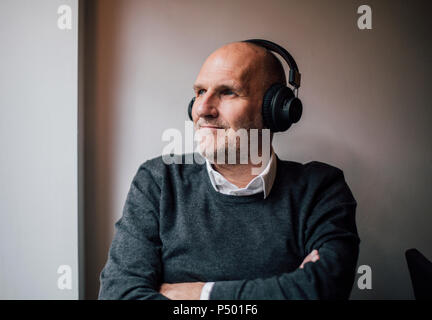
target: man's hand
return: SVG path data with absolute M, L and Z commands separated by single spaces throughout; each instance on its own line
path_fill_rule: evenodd
M 315 262 L 319 260 L 319 257 L 318 250 L 313 250 L 303 261 L 299 268 L 302 269 L 303 269 L 305 264 L 309 262 Z
M 188 282 L 184 283 L 172 283 L 174 284 L 167 283 L 163 283 L 160 288 L 159 292 L 163 295 L 172 300 L 199 300 L 201 294 L 202 288 L 205 283 L 203 282 Z

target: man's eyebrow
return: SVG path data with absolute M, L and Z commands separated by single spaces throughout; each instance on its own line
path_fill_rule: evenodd
M 235 83 L 226 83 L 224 84 L 220 84 L 216 86 L 216 89 L 219 90 L 225 90 L 227 89 L 235 91 L 240 91 L 238 92 L 244 91 L 244 88 L 242 86 L 238 85 Z M 205 87 L 205 86 L 201 84 L 198 83 L 193 85 L 193 89 L 196 91 L 200 89 L 206 88 Z
M 194 83 L 193 88 L 195 91 L 199 89 L 202 89 L 203 87 L 203 86 L 199 84 L 195 84 Z

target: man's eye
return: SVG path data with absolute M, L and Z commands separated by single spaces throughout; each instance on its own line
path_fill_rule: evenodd
M 232 90 L 226 89 L 228 90 L 224 90 L 222 93 L 222 94 L 227 95 L 234 95 L 235 94 Z
M 198 96 L 199 96 L 205 93 L 205 89 L 201 89 L 197 91 Z

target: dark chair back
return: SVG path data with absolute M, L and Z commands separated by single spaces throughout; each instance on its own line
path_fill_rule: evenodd
M 432 262 L 430 261 L 422 254 L 416 249 L 408 249 L 405 253 L 412 284 L 415 297 L 418 300 L 432 300 Z

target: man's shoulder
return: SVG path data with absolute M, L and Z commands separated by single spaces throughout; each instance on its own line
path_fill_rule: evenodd
M 194 153 L 189 154 L 185 154 L 163 155 L 149 159 L 140 165 L 138 172 L 143 171 L 152 176 L 153 179 L 157 180 L 161 179 L 165 179 L 169 176 L 178 176 L 179 178 L 200 172 L 205 165 L 205 161 L 201 155 Z
M 280 171 L 282 174 L 287 175 L 298 180 L 302 180 L 308 183 L 319 183 L 323 181 L 334 178 L 344 178 L 343 171 L 339 168 L 330 164 L 319 161 L 311 161 L 304 163 L 279 159 L 278 165 L 282 167 Z
M 281 183 L 283 190 L 289 190 L 296 193 L 303 199 L 325 199 L 331 202 L 346 203 L 354 203 L 355 199 L 345 179 L 343 171 L 337 167 L 330 164 L 318 161 L 312 161 L 304 163 L 289 161 L 285 161 L 281 160 Z
M 343 171 L 339 168 L 330 164 L 318 161 L 311 161 L 304 164 L 306 171 L 313 175 L 318 176 L 339 175 L 343 174 Z

